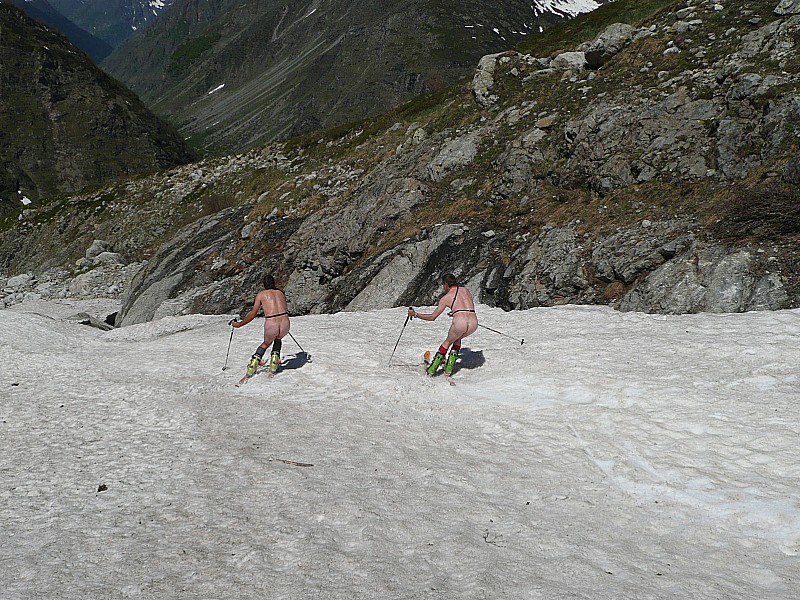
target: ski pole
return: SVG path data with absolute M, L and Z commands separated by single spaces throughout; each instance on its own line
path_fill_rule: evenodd
M 402 329 L 389 359 L 387 367 L 391 365 L 391 361 L 395 353 L 397 347 L 408 322 L 412 316 L 408 315 L 407 316 Z M 409 307 L 410 311 L 411 307 Z
M 224 366 L 222 367 L 222 371 L 225 371 L 227 367 L 228 358 L 231 345 L 233 336 L 236 329 L 231 326 L 231 332 L 228 347 L 226 354 Z M 232 319 L 229 323 L 230 326 L 233 322 L 233 320 Z
M 287 332 L 288 334 L 298 347 L 306 356 L 308 362 L 312 362 L 311 357 L 311 355 L 307 353 L 297 341 L 291 333 L 292 332 Z
M 488 327 L 483 325 L 479 323 L 478 326 L 491 331 L 500 335 L 507 337 L 516 341 L 520 342 L 520 346 L 524 344 L 524 337 L 523 339 L 519 339 L 504 333 Z

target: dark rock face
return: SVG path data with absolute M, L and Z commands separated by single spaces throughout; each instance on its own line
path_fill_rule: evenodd
M 47 0 L 11 0 L 13 4 L 24 11 L 35 20 L 52 28 L 66 36 L 75 46 L 87 54 L 95 63 L 99 63 L 111 53 L 112 49 L 111 45 L 96 37 L 67 18 L 53 7 Z
M 94 66 L 89 59 L 60 36 L 37 24 L 13 6 L 3 3 L 0 7 L 0 23 L 3 33 L 0 49 L 0 87 L 3 91 L 3 102 L 0 116 L 0 210 L 19 207 L 23 198 L 33 201 L 60 192 L 73 192 L 117 178 L 160 169 L 187 162 L 193 157 L 176 131 L 161 121 L 146 109 L 137 98 Z

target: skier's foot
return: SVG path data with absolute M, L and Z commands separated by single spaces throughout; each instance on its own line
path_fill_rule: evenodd
M 254 354 L 251 358 L 248 364 L 246 372 L 246 377 L 252 377 L 255 373 L 258 367 L 262 364 L 258 355 Z
M 444 358 L 444 356 L 441 352 L 437 351 L 431 360 L 430 364 L 426 370 L 427 374 L 431 376 L 435 374 L 442 362 Z
M 270 358 L 269 364 L 269 368 L 270 374 L 275 374 L 280 366 L 280 354 L 277 352 L 272 352 Z
M 452 349 L 447 356 L 447 360 L 445 364 L 444 371 L 446 375 L 451 375 L 457 359 L 458 357 L 458 352 Z

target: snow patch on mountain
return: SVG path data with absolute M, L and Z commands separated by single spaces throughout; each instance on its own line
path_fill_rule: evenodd
M 601 3 L 594 0 L 537 0 L 532 7 L 537 14 L 548 13 L 560 14 L 569 17 L 574 17 L 580 14 L 590 12 L 599 7 Z

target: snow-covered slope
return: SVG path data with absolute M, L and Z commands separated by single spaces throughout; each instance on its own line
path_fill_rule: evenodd
M 262 334 L 259 320 L 234 333 L 227 371 L 222 371 L 231 331 L 224 316 L 174 317 L 104 333 L 60 318 L 87 307 L 25 304 L 0 312 L 0 518 L 4 533 L 0 551 L 0 595 L 4 598 L 381 598 L 795 598 L 800 547 L 800 474 L 796 450 L 800 419 L 800 311 L 666 317 L 573 306 L 508 313 L 479 306 L 481 322 L 526 344 L 481 328 L 466 344 L 454 387 L 420 373 L 419 356 L 442 341 L 448 323 L 405 322 L 403 309 L 293 318 L 292 334 L 314 360 L 307 363 L 290 337 L 283 343 L 286 366 L 272 381 L 261 374 L 240 388 L 233 387 Z M 403 332 L 390 367 L 389 352 Z
M 608 1 L 584 0 L 535 0 L 531 7 L 537 15 L 550 13 L 562 15 L 570 18 L 580 14 L 590 12 Z

